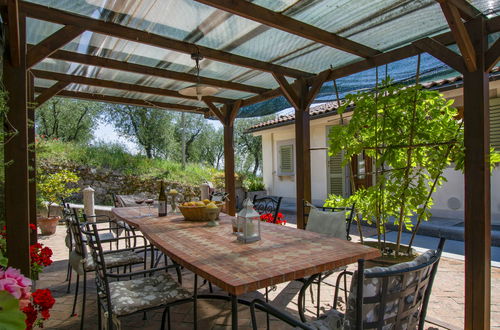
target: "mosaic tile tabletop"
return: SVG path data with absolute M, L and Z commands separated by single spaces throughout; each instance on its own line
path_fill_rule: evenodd
M 164 217 L 140 217 L 138 215 L 147 213 L 147 208 L 130 207 L 113 209 L 113 213 L 120 219 L 136 227 L 156 246 L 176 262 L 223 289 L 231 294 L 238 295 L 276 284 L 300 278 L 356 262 L 359 258 L 370 259 L 380 255 L 377 249 L 311 232 L 270 223 L 261 222 L 262 240 L 246 244 L 238 242 L 232 233 L 231 216 L 221 214 L 220 226 L 208 227 L 205 222 L 193 222 L 184 220 L 182 214 Z

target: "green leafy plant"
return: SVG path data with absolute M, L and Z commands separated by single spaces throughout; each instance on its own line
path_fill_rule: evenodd
M 37 203 L 40 208 L 47 207 L 47 217 L 50 217 L 50 207 L 55 203 L 59 202 L 62 198 L 66 198 L 72 195 L 73 193 L 78 192 L 78 188 L 69 188 L 68 185 L 72 183 L 77 183 L 79 179 L 77 175 L 67 170 L 62 170 L 54 174 L 38 173 L 37 178 Z
M 17 299 L 7 291 L 0 291 L 0 329 L 25 329 L 25 314 L 21 310 L 19 304 L 19 300 Z
M 248 191 L 261 191 L 265 190 L 265 186 L 262 177 L 252 176 L 254 175 L 250 175 L 244 179 L 243 182 L 243 187 Z
M 444 169 L 455 161 L 457 170 L 463 168 L 463 159 L 464 155 L 462 122 L 457 119 L 457 110 L 452 107 L 453 101 L 447 100 L 436 91 L 423 90 L 420 85 L 404 88 L 395 84 L 388 78 L 375 90 L 346 96 L 346 102 L 337 109 L 341 117 L 356 105 L 349 123 L 332 127 L 329 136 L 329 154 L 334 155 L 344 151 L 344 165 L 349 164 L 352 157 L 363 153 L 375 161 L 374 172 L 366 174 L 374 177 L 372 186 L 356 190 L 348 200 L 339 202 L 339 196 L 330 196 L 325 205 L 342 204 L 356 202 L 356 207 L 364 221 L 376 225 L 378 236 L 378 245 L 380 249 L 385 249 L 385 239 L 386 225 L 393 222 L 398 229 L 395 255 L 399 255 L 401 234 L 404 228 L 415 231 L 413 217 L 417 218 L 416 227 L 422 221 L 428 220 L 431 215 L 429 210 L 433 203 L 432 194 L 446 179 L 443 175 Z M 491 160 L 492 167 L 499 159 L 499 155 L 493 152 Z

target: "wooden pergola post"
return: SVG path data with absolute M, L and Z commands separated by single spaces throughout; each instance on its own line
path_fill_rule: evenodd
M 325 71 L 316 77 L 311 86 L 305 80 L 301 79 L 296 80 L 294 84 L 289 84 L 284 76 L 275 73 L 273 74 L 287 100 L 295 108 L 295 172 L 296 194 L 296 210 L 297 228 L 301 229 L 305 229 L 304 208 L 304 201 L 312 202 L 311 183 L 311 168 L 310 145 L 310 120 L 309 107 L 325 81 L 330 77 L 331 71 Z
M 5 172 L 5 215 L 7 234 L 7 250 L 10 266 L 20 269 L 24 275 L 30 276 L 30 264 L 29 253 L 30 237 L 29 233 L 30 213 L 28 157 L 27 79 L 25 57 L 26 51 L 25 17 L 14 12 L 18 1 L 9 1 L 8 6 L 9 14 L 7 40 L 8 48 L 4 54 L 5 58 L 3 62 L 3 82 L 8 95 L 7 105 L 9 109 L 6 124 L 4 131 L 8 134 L 4 148 Z M 15 59 L 13 54 L 18 54 L 19 58 Z
M 217 108 L 212 102 L 204 100 L 205 103 L 213 114 L 218 118 L 223 125 L 224 129 L 224 163 L 225 185 L 225 192 L 228 193 L 228 200 L 226 204 L 226 209 L 228 214 L 234 216 L 236 213 L 236 195 L 235 172 L 234 138 L 234 123 L 241 105 L 241 101 L 239 100 L 231 104 L 227 104 L 221 109 Z
M 490 329 L 491 261 L 491 210 L 489 152 L 489 82 L 487 68 L 485 64 L 485 54 L 488 44 L 485 32 L 485 22 L 483 18 L 476 18 L 468 26 L 469 34 L 476 53 L 476 71 L 464 72 L 464 90 L 465 168 L 465 329 Z
M 27 133 L 29 151 L 28 149 L 29 182 L 29 192 L 30 210 L 29 208 L 30 223 L 36 226 L 37 224 L 36 190 L 36 163 L 35 140 L 35 111 L 36 107 L 35 103 L 34 80 L 33 74 L 29 71 L 27 71 L 27 80 L 28 84 L 27 95 L 27 99 L 28 135 Z M 35 244 L 37 241 L 37 231 L 30 231 L 30 244 Z

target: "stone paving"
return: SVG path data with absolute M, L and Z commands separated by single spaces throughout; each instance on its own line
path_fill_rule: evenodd
M 463 261 L 442 258 L 434 285 L 428 311 L 428 321 L 434 322 L 426 324 L 426 329 L 463 329 L 464 288 L 464 265 Z M 66 293 L 67 284 L 65 280 L 68 255 L 64 242 L 65 226 L 59 226 L 56 234 L 49 237 L 39 236 L 40 241 L 54 250 L 53 265 L 47 267 L 36 284 L 37 288 L 50 288 L 56 300 L 51 319 L 44 324 L 46 329 L 74 329 L 79 326 L 80 316 L 70 316 L 75 287 L 74 282 L 75 277 L 73 273 L 73 282 L 70 294 Z M 231 320 L 229 303 L 221 301 L 205 300 L 199 300 L 198 311 L 198 329 L 230 329 Z M 297 282 L 287 282 L 279 285 L 275 291 L 270 292 L 270 299 L 274 305 L 297 316 L 297 297 L 301 284 Z M 127 317 L 121 319 L 122 329 L 158 329 L 161 321 L 161 312 L 148 312 L 146 320 L 139 314 Z M 172 307 L 172 329 L 193 329 L 192 304 L 186 304 Z M 97 329 L 97 312 L 94 279 L 91 275 L 88 280 L 88 286 L 85 319 L 85 329 Z M 492 268 L 492 328 L 500 328 L 500 269 Z M 239 329 L 251 329 L 250 313 L 247 306 L 239 306 Z M 321 304 L 323 309 L 328 309 L 332 306 L 333 288 L 328 285 L 322 285 Z M 193 274 L 185 269 L 183 275 L 184 286 L 190 290 L 193 286 Z M 270 329 L 290 329 L 285 323 L 271 317 Z M 307 315 L 311 317 L 315 316 L 315 309 L 308 293 L 306 303 Z M 258 313 L 259 329 L 265 329 L 265 314 Z M 244 298 L 264 297 L 264 289 L 245 296 Z M 200 289 L 199 293 L 209 292 L 206 284 Z M 76 313 L 80 314 L 81 302 L 80 295 Z M 331 284 L 335 277 L 333 276 L 325 282 Z M 224 293 L 216 288 L 216 292 Z M 353 236 L 354 242 L 357 237 Z

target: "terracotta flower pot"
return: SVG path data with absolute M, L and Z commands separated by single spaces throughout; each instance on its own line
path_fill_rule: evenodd
M 37 220 L 38 227 L 41 229 L 41 234 L 44 235 L 51 235 L 55 234 L 57 226 L 58 223 L 61 218 L 60 216 L 52 216 L 50 217 L 38 217 Z

